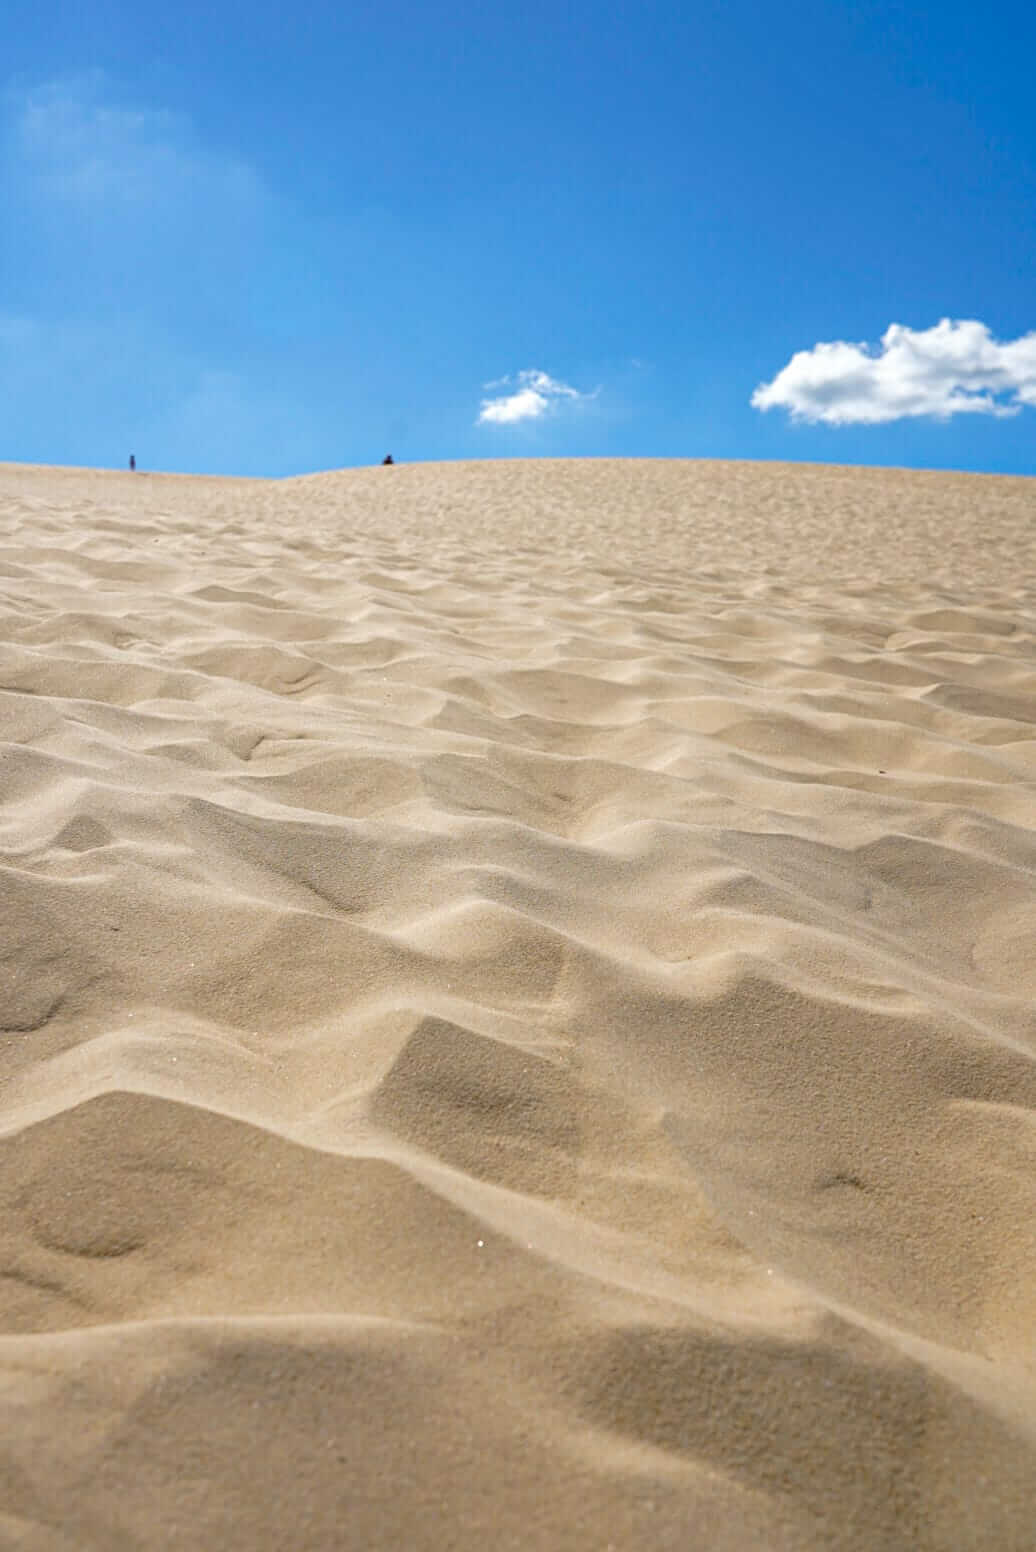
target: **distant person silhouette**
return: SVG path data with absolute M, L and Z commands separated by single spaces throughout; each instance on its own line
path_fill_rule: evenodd
M 135 457 L 132 453 L 129 458 L 129 468 L 131 472 L 135 472 L 136 468 L 136 462 Z
M 382 466 L 392 465 L 394 462 L 393 456 L 389 452 L 382 461 Z

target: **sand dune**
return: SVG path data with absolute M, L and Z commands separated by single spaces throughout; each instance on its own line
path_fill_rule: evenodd
M 0 1545 L 14 1548 L 571 1549 L 1033 1549 L 1036 1527 L 1036 481 L 839 468 L 609 460 L 401 466 L 269 482 L 0 466 Z

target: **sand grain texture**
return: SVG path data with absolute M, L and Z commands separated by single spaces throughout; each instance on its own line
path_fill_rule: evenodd
M 510 461 L 361 470 L 272 482 L 0 466 L 0 1546 L 23 1549 L 648 1549 L 1030 1549 L 1036 1547 L 1036 481 L 787 465 Z

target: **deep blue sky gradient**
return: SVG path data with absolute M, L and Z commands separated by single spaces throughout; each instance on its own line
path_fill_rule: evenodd
M 181 3 L 6 3 L 0 124 L 0 459 L 120 465 L 132 449 L 146 467 L 271 475 L 380 460 L 559 454 L 787 458 L 1036 473 L 1036 412 L 842 427 L 798 425 L 749 405 L 755 386 L 819 340 L 876 341 L 892 321 L 924 330 L 943 317 L 980 319 L 1004 340 L 1036 328 L 1036 22 L 1031 5 L 812 0 L 550 5 L 532 0 L 513 10 L 459 3 Z M 595 396 L 516 427 L 476 425 L 485 382 L 534 367 Z

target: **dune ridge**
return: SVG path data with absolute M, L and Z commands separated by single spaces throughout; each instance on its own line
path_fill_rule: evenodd
M 713 1548 L 1036 1548 L 1036 480 L 878 470 L 663 460 L 543 461 L 375 467 L 273 482 L 0 465 L 0 1545 L 22 1548 Z

